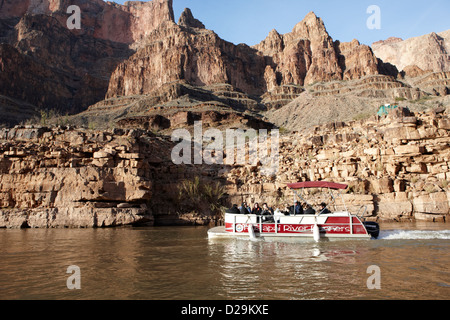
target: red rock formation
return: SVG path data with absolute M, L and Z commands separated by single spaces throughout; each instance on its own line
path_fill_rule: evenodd
M 25 126 L 18 126 L 11 129 L 0 129 L 0 228 L 18 228 L 22 227 L 47 228 L 111 227 L 125 225 L 161 223 L 185 223 L 179 219 L 182 212 L 179 200 L 179 187 L 182 181 L 189 180 L 205 172 L 205 167 L 179 166 L 172 163 L 171 151 L 175 145 L 168 137 L 158 137 L 140 130 L 130 130 L 114 129 L 106 131 L 90 131 L 67 128 L 52 128 Z M 209 223 L 214 218 L 211 214 L 191 219 L 197 223 Z M 206 182 L 213 180 L 206 177 L 201 181 Z
M 271 76 L 276 80 L 278 85 L 291 84 L 304 85 L 304 80 L 312 63 L 312 52 L 310 46 L 310 41 L 305 38 L 300 38 L 295 41 L 286 41 L 286 37 L 279 34 L 276 30 L 272 30 L 269 35 L 265 40 L 254 48 L 259 51 L 265 56 L 271 58 L 269 59 L 272 71 L 268 70 L 270 73 L 274 73 L 276 77 Z M 275 83 L 272 81 L 268 83 L 268 88 L 273 87 Z
M 111 78 L 107 97 L 148 93 L 166 83 L 185 80 L 194 85 L 210 85 L 216 83 L 228 83 L 247 93 L 260 95 L 279 86 L 292 84 L 300 86 L 322 81 L 358 79 L 363 76 L 379 74 L 380 70 L 378 61 L 369 47 L 361 45 L 356 41 L 349 44 L 335 43 L 326 31 L 323 21 L 311 12 L 301 22 L 296 25 L 291 33 L 281 35 L 274 29 L 266 39 L 252 48 L 244 45 L 234 45 L 219 38 L 214 32 L 203 29 L 204 25 L 193 17 L 190 10 L 185 10 L 180 19 L 180 26 L 170 22 L 163 23 L 141 44 L 142 48 L 127 61 L 121 64 Z
M 200 21 L 194 18 L 192 13 L 190 9 L 188 8 L 186 8 L 183 12 L 179 20 L 178 24 L 179 26 L 196 28 L 205 29 L 205 25 Z
M 328 33 L 322 20 L 311 12 L 288 33 L 283 35 L 273 30 L 264 41 L 253 47 L 242 44 L 236 45 L 225 41 L 195 18 L 189 8 L 183 12 L 177 25 L 174 21 L 172 0 L 155 0 L 147 2 L 127 2 L 123 5 L 99 0 L 88 1 L 80 0 L 2 0 L 0 4 L 0 39 L 19 51 L 18 62 L 22 55 L 32 59 L 32 63 L 49 70 L 42 74 L 30 73 L 22 83 L 4 82 L 0 85 L 0 93 L 35 104 L 39 108 L 59 109 L 64 112 L 85 110 L 88 106 L 107 98 L 151 94 L 168 84 L 184 82 L 200 87 L 221 84 L 227 84 L 257 101 L 268 102 L 268 106 L 277 108 L 298 97 L 304 90 L 303 86 L 310 86 L 317 83 L 359 79 L 381 75 L 396 77 L 399 70 L 377 58 L 370 47 L 361 44 L 356 40 L 349 43 L 341 43 L 332 39 Z M 81 8 L 82 30 L 68 30 L 66 23 L 68 16 L 66 10 L 69 5 L 77 5 Z M 449 91 L 446 80 L 441 82 L 437 90 L 431 88 L 427 93 L 444 95 Z M 11 63 L 7 68 L 9 74 L 23 74 L 20 63 Z M 381 90 L 405 87 L 400 83 L 385 80 L 386 88 L 376 88 Z M 413 93 L 404 94 L 403 89 L 395 92 L 397 97 L 417 96 Z M 402 43 L 401 39 L 392 39 L 381 45 Z M 41 102 L 35 92 L 42 92 Z M 370 96 L 372 92 L 364 92 L 364 96 Z M 439 42 L 439 34 L 434 39 Z M 31 70 L 40 69 L 34 66 Z
M 349 43 L 341 43 L 337 42 L 338 47 L 341 59 L 341 66 L 344 71 L 343 76 L 343 80 L 349 80 L 361 78 L 368 75 L 373 75 L 378 74 L 378 60 L 373 53 L 370 47 L 365 45 L 361 45 L 356 39 Z
M 334 42 L 328 33 L 322 20 L 311 11 L 305 19 L 296 25 L 290 34 L 281 35 L 273 29 L 266 39 L 254 47 L 272 60 L 271 66 L 277 77 L 279 84 L 289 84 L 308 85 L 316 82 L 336 80 L 349 80 L 361 78 L 362 76 L 379 74 L 380 70 L 378 66 L 379 62 L 369 47 L 362 45 L 356 40 L 349 43 Z M 273 88 L 273 73 L 269 70 L 265 78 L 269 77 L 268 87 Z
M 99 39 L 130 44 L 140 40 L 146 36 L 160 24 L 165 21 L 174 21 L 172 0 L 155 0 L 147 2 L 134 1 L 130 1 L 122 5 L 111 2 L 105 2 L 101 0 L 92 0 L 88 1 L 76 0 L 3 0 L 0 4 L 0 19 L 5 19 L 24 16 L 26 14 L 42 14 L 54 16 L 65 28 L 69 14 L 67 14 L 67 8 L 72 5 L 76 5 L 80 7 L 81 11 L 81 21 L 82 27 L 80 31 L 74 30 L 73 32 L 77 34 L 87 34 Z
M 128 57 L 132 52 L 127 45 L 100 39 L 96 39 L 87 35 L 79 36 L 73 34 L 65 27 L 61 26 L 55 18 L 45 15 L 32 15 L 26 14 L 17 22 L 6 31 L 7 43 L 2 44 L 0 55 L 1 75 L 0 94 L 25 101 L 34 105 L 39 108 L 59 110 L 62 114 L 68 113 L 79 112 L 96 102 L 104 98 L 110 75 L 116 67 L 118 63 Z
M 227 179 L 231 204 L 244 199 L 248 202 L 269 202 L 276 208 L 282 208 L 285 204 L 285 199 L 292 196 L 292 190 L 287 189 L 286 184 L 302 181 L 337 181 L 348 184 L 350 188 L 343 196 L 348 210 L 355 213 L 363 206 L 367 206 L 366 214 L 372 219 L 404 221 L 417 220 L 448 222 L 450 212 L 449 202 L 450 198 L 448 161 L 450 154 L 448 146 L 450 142 L 450 121 L 447 113 L 440 109 L 425 113 L 413 113 L 404 107 L 390 111 L 388 116 L 379 117 L 375 115 L 364 121 L 333 122 L 282 136 L 280 140 L 280 163 L 277 175 L 270 179 L 261 174 L 261 166 L 235 166 L 223 174 Z M 317 205 L 325 200 L 320 192 L 316 197 L 312 194 L 308 194 L 308 202 Z M 337 199 L 337 210 L 344 209 L 341 200 Z
M 257 130 L 262 129 L 272 129 L 274 128 L 273 124 L 251 116 L 236 112 L 229 112 L 209 110 L 210 111 L 181 111 L 165 116 L 161 115 L 157 115 L 133 117 L 128 117 L 117 122 L 117 125 L 122 128 L 137 128 L 145 130 L 160 130 L 169 129 L 173 130 L 180 127 L 185 129 L 189 127 L 193 127 L 196 121 L 201 121 L 211 127 L 240 128 L 248 129 L 249 128 Z
M 342 79 L 342 70 L 339 65 L 337 52 L 336 52 L 333 41 L 327 32 L 323 21 L 312 12 L 310 12 L 303 21 L 296 25 L 288 38 L 295 39 L 302 38 L 311 40 L 311 50 L 312 58 L 311 65 L 306 76 L 305 81 L 306 84 L 310 84 L 319 81 L 323 81 L 338 80 Z
M 236 46 L 219 38 L 213 31 L 187 27 L 181 27 L 172 22 L 167 22 L 162 24 L 147 37 L 141 48 L 130 58 L 118 66 L 111 78 L 107 96 L 108 97 L 149 93 L 167 83 L 184 80 L 193 85 L 200 86 L 222 83 L 227 83 L 238 89 L 250 94 L 262 94 L 265 90 L 264 81 L 260 75 L 264 75 L 265 65 L 264 58 L 253 49 L 245 45 Z
M 400 70 L 405 70 L 408 66 L 412 67 L 415 66 L 425 71 L 442 72 L 450 71 L 450 30 L 436 34 L 434 32 L 426 35 L 405 40 L 397 38 L 390 38 L 386 40 L 373 43 L 372 47 L 377 57 L 396 66 Z
M 111 74 L 120 62 L 129 57 L 134 52 L 127 46 L 142 39 L 164 21 L 173 21 L 172 0 L 156 0 L 149 2 L 128 2 L 123 5 L 97 0 L 91 1 L 73 0 L 24 0 L 12 1 L 0 1 L 0 37 L 3 43 L 0 58 L 2 69 L 0 88 L 0 94 L 35 105 L 39 109 L 53 109 L 63 114 L 83 111 L 90 105 L 104 99 Z M 67 20 L 70 15 L 66 12 L 69 5 L 78 5 L 81 10 L 81 30 L 71 30 L 67 29 Z M 8 117 L 8 124 L 26 120 L 19 116 L 16 120 Z

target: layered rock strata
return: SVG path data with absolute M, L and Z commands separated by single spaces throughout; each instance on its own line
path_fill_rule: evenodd
M 265 40 L 251 48 L 243 44 L 235 45 L 219 38 L 214 32 L 207 30 L 201 22 L 194 18 L 190 10 L 186 10 L 182 15 L 178 25 L 170 22 L 163 23 L 139 44 L 139 48 L 135 55 L 119 66 L 112 76 L 107 97 L 144 94 L 173 81 L 185 80 L 193 85 L 210 85 L 218 83 L 227 83 L 248 94 L 261 95 L 284 86 L 293 85 L 302 86 L 321 81 L 344 80 L 357 79 L 366 75 L 387 74 L 382 62 L 376 58 L 370 47 L 362 45 L 356 40 L 350 43 L 334 42 L 326 30 L 323 21 L 311 12 L 289 34 L 281 35 L 273 30 Z
M 448 106 L 446 96 L 450 89 L 450 76 L 448 72 L 425 73 L 415 77 L 395 78 L 391 76 L 379 75 L 366 76 L 356 80 L 323 82 L 313 84 L 291 101 L 282 106 L 271 110 L 264 115 L 277 126 L 296 131 L 312 126 L 334 121 L 349 121 L 368 117 L 375 114 L 381 106 L 386 104 L 406 106 L 415 111 L 422 111 L 437 105 Z
M 2 108 L 7 110 L 7 117 L 1 120 L 10 124 L 24 122 L 33 114 L 36 119 L 42 111 L 54 110 L 61 115 L 77 113 L 93 106 L 82 118 L 88 118 L 101 108 L 105 115 L 86 122 L 115 122 L 124 118 L 144 115 L 155 107 L 185 108 L 193 105 L 191 93 L 200 104 L 211 102 L 243 112 L 280 108 L 294 100 L 303 98 L 305 90 L 316 96 L 356 93 L 359 97 L 420 99 L 426 94 L 444 96 L 449 93 L 448 75 L 429 74 L 428 69 L 415 65 L 407 67 L 400 75 L 396 67 L 378 58 L 371 49 L 355 40 L 346 44 L 333 40 L 328 33 L 322 20 L 311 12 L 288 33 L 280 34 L 274 29 L 260 44 L 250 47 L 244 44 L 237 45 L 225 41 L 194 17 L 189 9 L 185 9 L 176 25 L 171 0 L 156 0 L 145 2 L 131 1 L 121 5 L 105 1 L 59 0 L 6 0 L 1 2 L 0 19 L 0 94 L 4 96 Z M 69 15 L 66 10 L 69 5 L 77 5 L 81 10 L 81 29 L 68 30 L 66 23 Z M 224 98 L 218 95 L 214 86 L 226 87 Z M 27 113 L 13 112 L 17 105 L 27 106 Z M 444 49 L 447 45 L 439 39 L 443 34 L 435 37 Z M 183 100 L 182 91 L 191 96 Z
M 282 209 L 284 204 L 292 201 L 293 193 L 287 189 L 286 184 L 295 182 L 320 180 L 347 183 L 351 187 L 343 197 L 350 211 L 362 213 L 366 207 L 366 215 L 379 220 L 410 220 L 447 221 L 449 213 L 450 149 L 450 120 L 444 109 L 426 113 L 412 113 L 407 109 L 399 108 L 386 117 L 379 118 L 375 116 L 366 121 L 336 122 L 301 131 L 296 134 L 283 137 L 280 146 L 280 167 L 276 176 L 266 177 L 260 174 L 259 167 L 244 166 L 233 168 L 227 175 L 230 190 L 228 194 L 236 194 L 230 201 L 238 203 L 244 199 L 251 202 L 267 202 Z M 317 206 L 322 200 L 329 203 L 330 199 L 316 198 L 317 189 L 308 195 Z M 338 197 L 337 208 L 344 209 L 343 204 Z
M 25 15 L 7 32 L 7 36 L 0 46 L 0 93 L 5 96 L 13 98 L 35 106 L 36 110 L 53 110 L 61 114 L 80 112 L 92 104 L 104 98 L 111 74 L 119 62 L 130 56 L 132 52 L 127 45 L 96 38 L 87 35 L 77 36 L 61 25 L 55 18 L 45 15 Z M 23 120 L 19 115 L 15 121 L 10 121 L 11 125 Z
M 202 126 L 221 129 L 226 128 L 255 129 L 272 129 L 275 127 L 273 124 L 258 118 L 252 116 L 234 112 L 224 111 L 218 111 L 209 110 L 205 111 L 178 111 L 169 115 L 156 115 L 132 117 L 125 118 L 117 122 L 117 125 L 123 128 L 137 128 L 145 130 L 156 131 L 172 130 L 181 128 L 186 129 L 192 128 L 196 122 L 201 122 Z
M 410 71 L 414 67 L 424 71 L 441 72 L 446 72 L 450 71 L 450 30 L 439 33 L 433 33 L 405 40 L 398 38 L 390 38 L 384 41 L 379 41 L 372 44 L 372 48 L 377 57 L 396 66 L 399 71 Z
M 199 86 L 211 85 L 221 83 L 226 83 L 248 94 L 262 94 L 265 88 L 264 81 L 260 75 L 265 73 L 264 57 L 257 54 L 256 50 L 244 45 L 236 46 L 219 38 L 213 31 L 190 27 L 183 27 L 171 22 L 166 22 L 145 39 L 145 45 L 126 61 L 120 64 L 112 75 L 108 90 L 107 97 L 122 96 L 151 93 L 155 89 L 159 88 L 168 83 L 184 80 L 192 85 Z
M 80 7 L 81 17 L 81 30 L 73 29 L 72 32 L 77 35 L 88 35 L 95 38 L 115 42 L 130 44 L 141 40 L 160 25 L 163 21 L 174 21 L 172 0 L 154 0 L 145 2 L 137 1 L 128 1 L 123 5 L 112 2 L 107 2 L 100 0 L 91 0 L 89 1 L 77 0 L 5 0 L 0 3 L 0 19 L 8 19 L 21 18 L 26 15 L 42 15 L 51 16 L 60 22 L 62 27 L 66 27 L 67 21 L 71 14 L 67 12 L 68 7 L 74 5 Z
M 228 84 L 216 84 L 211 86 L 197 87 L 187 84 L 184 80 L 164 85 L 148 94 L 108 98 L 90 107 L 85 112 L 66 118 L 71 124 L 88 126 L 90 122 L 102 127 L 112 124 L 120 127 L 125 123 L 129 128 L 132 123 L 136 123 L 138 129 L 146 127 L 145 122 L 149 123 L 149 128 L 160 131 L 184 125 L 189 126 L 193 123 L 187 119 L 203 120 L 205 125 L 214 126 L 228 124 L 232 127 L 241 123 L 245 129 L 248 122 L 249 127 L 260 128 L 259 122 L 269 128 L 274 126 L 264 120 L 260 114 L 266 108 L 257 99 L 237 90 Z M 180 120 L 183 114 L 191 114 L 196 116 L 189 116 L 184 123 Z M 281 97 L 274 97 L 274 103 L 278 102 Z
M 54 112 L 64 115 L 76 113 L 84 110 L 89 106 L 104 99 L 112 73 L 120 62 L 126 59 L 134 52 L 129 45 L 140 41 L 165 21 L 174 21 L 172 4 L 172 0 L 156 0 L 148 2 L 128 2 L 124 5 L 98 0 L 91 1 L 45 0 L 28 0 L 10 1 L 0 1 L 0 78 L 0 94 L 12 99 L 17 99 L 22 104 L 31 104 L 37 111 Z M 70 16 L 66 11 L 71 4 L 80 7 L 81 29 L 69 29 L 66 22 Z M 28 113 L 12 115 L 2 121 L 13 125 L 29 119 Z
M 40 127 L 18 127 L 0 131 L 0 227 L 60 228 L 65 227 L 108 227 L 125 225 L 150 224 L 154 223 L 154 214 L 160 213 L 162 205 L 167 199 L 157 200 L 161 192 L 172 184 L 164 179 L 173 177 L 175 181 L 184 177 L 180 171 L 172 169 L 170 163 L 170 142 L 136 130 L 114 130 L 106 132 L 99 132 L 70 129 L 51 129 Z M 164 206 L 165 210 L 171 206 Z
M 412 113 L 407 109 L 396 109 L 387 117 L 374 117 L 366 121 L 336 122 L 282 136 L 280 143 L 280 165 L 276 175 L 262 174 L 261 165 L 174 165 L 170 154 L 175 144 L 167 137 L 159 137 L 142 130 L 124 130 L 94 131 L 65 128 L 19 127 L 0 131 L 0 227 L 103 227 L 156 222 L 162 224 L 208 223 L 212 219 L 199 212 L 183 212 L 178 198 L 180 182 L 202 176 L 205 181 L 222 181 L 227 190 L 229 206 L 245 199 L 251 202 L 267 202 L 279 208 L 292 201 L 292 191 L 287 188 L 288 183 L 311 180 L 326 180 L 348 184 L 349 188 L 343 196 L 347 208 L 354 213 L 364 213 L 371 220 L 407 220 L 446 221 L 449 215 L 450 149 L 450 119 L 443 108 L 427 113 Z M 307 196 L 313 205 L 323 201 L 330 203 L 330 199 L 319 197 L 317 190 L 311 190 Z M 338 197 L 336 209 L 344 209 L 343 203 Z

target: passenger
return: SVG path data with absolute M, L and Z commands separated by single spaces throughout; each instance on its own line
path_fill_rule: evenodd
M 250 214 L 251 210 L 251 208 L 247 205 L 248 204 L 244 201 L 239 209 L 240 209 L 240 213 L 244 215 L 246 215 Z
M 306 205 L 306 209 L 304 213 L 306 215 L 315 215 L 316 211 L 308 204 Z
M 289 214 L 290 216 L 294 216 L 295 214 L 295 206 L 291 205 L 293 206 L 289 206 Z
M 264 203 L 263 206 L 261 215 L 265 216 L 267 216 L 263 218 L 263 221 L 266 222 L 274 222 L 273 215 L 274 214 L 273 209 L 268 207 L 267 203 Z
M 291 211 L 291 208 L 288 203 L 287 205 L 286 203 L 285 208 L 282 212 L 285 216 L 289 216 Z
M 273 217 L 274 221 L 274 223 L 276 219 L 276 223 L 280 223 L 280 217 L 285 215 L 284 214 L 278 207 L 274 212 Z
M 302 206 L 299 201 L 296 201 L 295 204 L 295 215 L 303 215 L 304 213 L 304 211 Z
M 328 209 L 326 204 L 325 203 L 321 203 L 320 207 L 321 206 L 320 214 L 331 214 L 331 211 Z
M 264 203 L 263 206 L 262 211 L 262 215 L 273 215 L 273 209 L 268 207 L 267 203 Z
M 262 210 L 258 203 L 255 203 L 253 209 L 251 213 L 258 216 L 257 219 L 257 223 L 260 223 L 261 221 L 261 216 L 260 218 L 262 211 Z
M 238 209 L 237 204 L 233 204 L 232 209 L 231 207 L 228 211 L 227 209 L 227 213 L 234 214 L 240 214 L 240 210 Z
M 274 216 L 283 216 L 284 214 L 278 207 L 275 211 L 274 209 Z
M 257 215 L 261 215 L 262 210 L 261 209 L 261 208 L 258 203 L 255 203 L 254 207 L 252 211 L 252 214 Z

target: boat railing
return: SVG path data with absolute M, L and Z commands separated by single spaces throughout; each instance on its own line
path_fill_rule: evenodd
M 364 220 L 365 219 L 365 215 L 367 211 L 367 205 L 362 205 L 359 209 L 357 213 L 356 212 L 356 216 L 360 219 Z M 362 209 L 364 209 L 362 213 L 361 215 L 360 213 Z
M 275 225 L 273 233 L 278 233 L 278 225 L 283 224 L 281 221 L 281 218 L 286 217 L 293 217 L 302 218 L 299 223 L 300 225 L 304 217 L 319 217 L 322 215 L 304 215 L 286 215 L 282 214 L 264 215 L 249 214 L 245 215 L 237 214 L 233 214 L 233 223 L 232 227 L 233 233 L 236 233 L 236 226 L 240 224 L 244 224 L 248 226 L 258 227 L 258 233 L 265 233 L 263 226 L 268 225 Z M 350 218 L 349 222 L 334 222 L 330 224 L 333 226 L 349 226 L 351 234 L 353 234 L 353 215 L 348 212 L 341 212 L 343 213 L 347 213 Z M 243 216 L 247 217 L 247 221 L 245 223 L 237 222 L 237 218 Z M 256 222 L 250 221 L 252 217 L 256 217 Z M 324 223 L 323 227 L 328 227 Z M 333 214 L 328 215 L 334 215 Z

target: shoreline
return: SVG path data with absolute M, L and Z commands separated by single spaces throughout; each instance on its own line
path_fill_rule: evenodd
M 224 225 L 220 223 L 211 222 L 207 223 L 201 223 L 189 222 L 185 220 L 179 220 L 174 223 L 161 223 L 156 220 L 152 216 L 144 215 L 137 216 L 130 211 L 119 211 L 115 217 L 107 215 L 103 217 L 97 213 L 91 216 L 81 215 L 76 220 L 73 215 L 60 216 L 54 215 L 55 211 L 50 210 L 53 214 L 49 214 L 49 211 L 43 211 L 35 210 L 35 215 L 28 215 L 31 210 L 26 210 L 14 209 L 6 215 L 4 210 L 0 210 L 0 230 L 3 229 L 100 229 L 123 228 L 150 228 L 181 227 L 206 227 L 210 228 Z M 433 226 L 446 225 L 450 226 L 446 220 L 437 221 L 406 219 L 399 220 L 389 219 L 372 219 L 367 221 L 375 221 L 382 225 L 424 225 Z
M 281 135 L 278 149 L 279 163 L 276 174 L 266 175 L 260 160 L 257 165 L 198 164 L 174 164 L 171 153 L 177 145 L 167 136 L 140 129 L 127 129 L 91 130 L 69 127 L 18 126 L 11 129 L 0 129 L 0 227 L 111 227 L 138 223 L 175 224 L 208 224 L 219 206 L 230 208 L 233 204 L 250 203 L 268 203 L 273 207 L 283 207 L 292 200 L 292 192 L 286 185 L 303 181 L 327 181 L 345 184 L 349 186 L 336 201 L 334 211 L 343 208 L 353 213 L 363 212 L 369 221 L 424 221 L 445 222 L 450 213 L 450 155 L 449 142 L 450 120 L 443 110 L 415 114 L 406 108 L 397 108 L 387 116 L 375 116 L 363 121 L 332 123 L 300 131 Z M 217 198 L 207 198 L 202 188 L 182 199 L 182 185 L 187 183 L 216 188 Z M 330 203 L 329 199 L 320 199 L 313 188 L 306 196 L 313 206 L 323 202 Z M 209 208 L 212 202 L 217 205 L 215 210 Z

